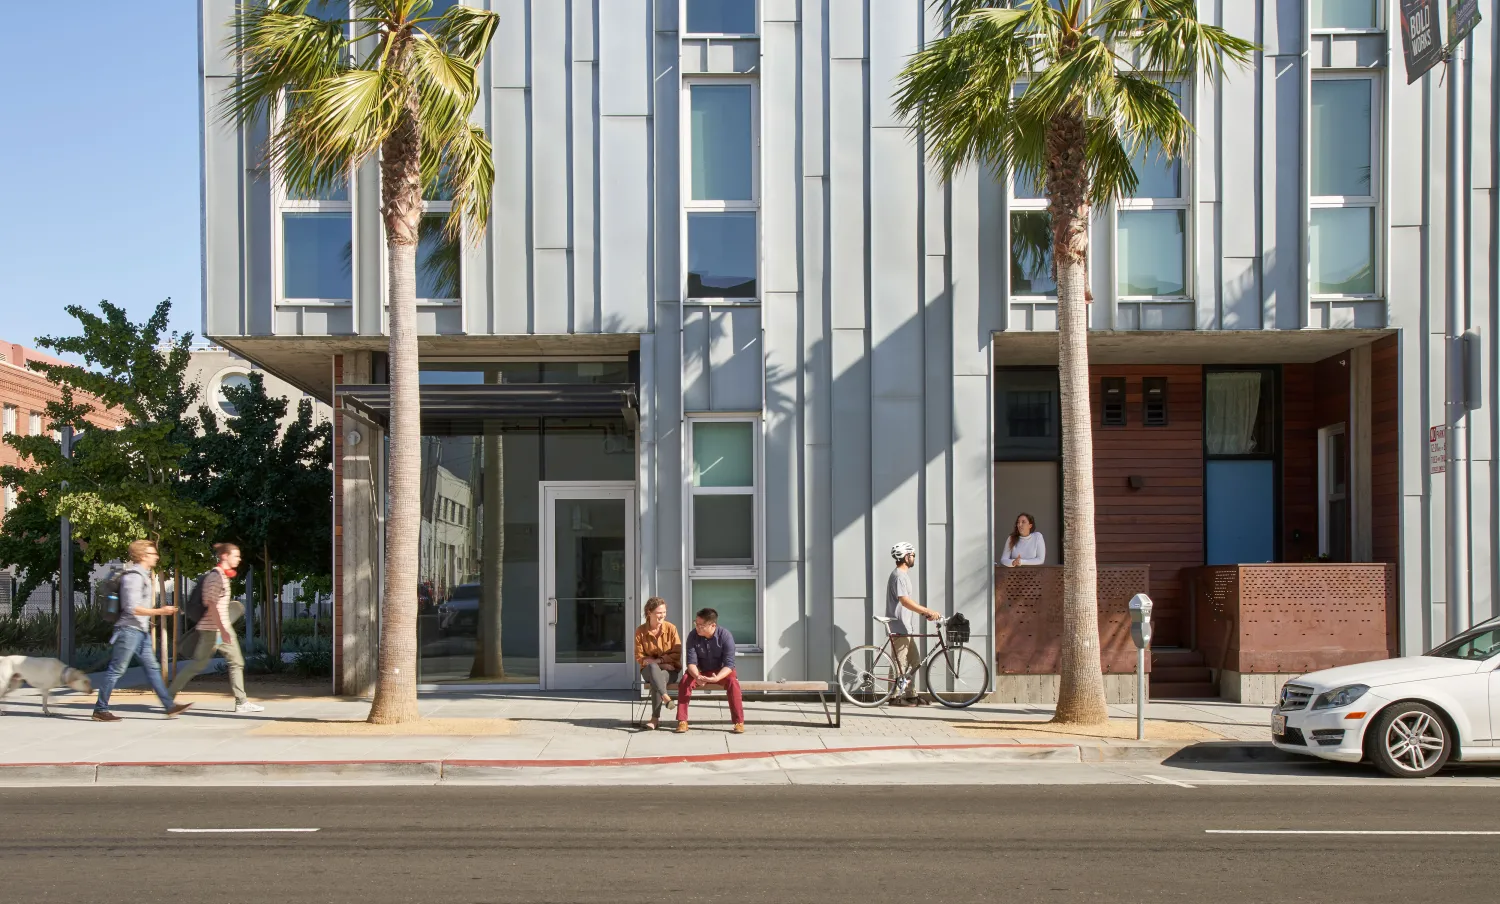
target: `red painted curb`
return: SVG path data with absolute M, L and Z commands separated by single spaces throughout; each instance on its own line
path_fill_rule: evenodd
M 249 767 L 350 766 L 406 766 L 432 763 L 445 767 L 487 768 L 637 766 L 716 762 L 772 758 L 781 756 L 830 754 L 851 752 L 976 750 L 991 749 L 1037 750 L 1073 747 L 1078 745 L 1057 743 L 1053 744 L 965 744 L 943 745 L 888 745 L 855 747 L 791 749 L 710 754 L 547 760 L 529 759 L 507 760 L 472 759 L 347 760 L 177 761 L 134 761 L 0 763 L 0 775 L 7 769 L 50 767 L 216 767 L 229 766 Z

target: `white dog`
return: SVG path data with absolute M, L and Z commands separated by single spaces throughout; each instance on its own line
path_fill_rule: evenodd
M 9 692 L 19 688 L 24 683 L 41 691 L 43 715 L 50 715 L 49 703 L 51 689 L 65 686 L 85 695 L 94 689 L 88 675 L 54 658 L 13 655 L 0 657 L 0 701 Z

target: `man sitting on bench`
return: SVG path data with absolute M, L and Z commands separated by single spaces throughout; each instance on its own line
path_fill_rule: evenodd
M 689 730 L 688 705 L 694 687 L 700 684 L 712 687 L 721 687 L 726 691 L 735 733 L 744 733 L 744 712 L 741 688 L 735 672 L 735 642 L 731 632 L 717 625 L 717 611 L 711 608 L 703 608 L 696 613 L 695 630 L 686 640 L 686 665 L 679 686 L 676 733 L 684 733 Z

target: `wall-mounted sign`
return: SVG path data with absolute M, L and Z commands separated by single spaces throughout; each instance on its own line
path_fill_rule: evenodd
M 1429 428 L 1429 473 L 1433 474 L 1446 473 L 1446 426 L 1434 426 Z
M 1403 48 L 1409 85 L 1420 78 L 1443 58 L 1444 50 L 1441 34 L 1439 0 L 1401 0 L 1400 9 Z

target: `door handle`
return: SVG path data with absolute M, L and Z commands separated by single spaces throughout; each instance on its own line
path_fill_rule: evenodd
M 547 602 L 547 625 L 556 627 L 557 622 L 557 600 L 554 598 L 549 598 Z

